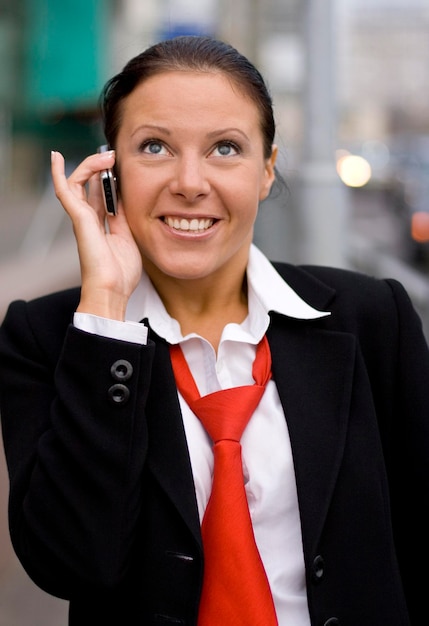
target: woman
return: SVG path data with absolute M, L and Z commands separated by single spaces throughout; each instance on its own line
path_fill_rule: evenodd
M 31 301 L 12 303 L 1 328 L 1 407 L 4 441 L 10 475 L 10 530 L 14 548 L 31 578 L 47 592 L 70 600 L 70 625 L 159 624 L 321 626 L 402 626 L 417 622 L 423 610 L 427 576 L 416 572 L 415 561 L 429 558 L 428 534 L 429 464 L 429 356 L 419 320 L 402 286 L 393 280 L 378 280 L 342 270 L 276 264 L 276 270 L 251 243 L 259 202 L 267 197 L 275 178 L 275 130 L 270 97 L 258 71 L 232 47 L 209 38 L 183 37 L 157 44 L 134 59 L 106 85 L 103 95 L 105 134 L 112 151 L 88 156 L 66 180 L 62 154 L 52 154 L 52 174 L 57 195 L 73 222 L 81 265 L 81 287 Z M 243 481 L 267 600 L 259 617 L 253 601 L 259 590 L 241 598 L 248 572 L 236 547 L 223 542 L 210 552 L 204 526 L 206 519 L 211 494 L 215 446 L 183 387 L 175 358 L 180 355 L 182 370 L 188 366 L 202 397 L 228 388 L 249 389 L 264 336 L 272 353 L 271 380 L 253 385 L 262 390 L 241 440 Z M 105 218 L 99 174 L 115 165 L 118 186 L 118 215 Z M 225 558 L 235 574 L 213 572 L 214 563 Z M 241 539 L 241 531 L 234 528 L 227 541 Z M 206 601 L 214 603 L 215 614 L 206 613 Z M 227 402 L 238 412 L 242 401 Z M 226 599 L 216 595 L 223 584 Z

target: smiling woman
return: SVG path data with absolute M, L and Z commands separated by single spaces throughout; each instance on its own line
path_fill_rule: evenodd
M 116 137 L 116 162 L 120 188 L 120 201 L 143 260 L 143 266 L 159 293 L 168 294 L 175 287 L 174 308 L 171 313 L 183 327 L 189 315 L 186 289 L 176 289 L 178 280 L 193 281 L 193 308 L 198 292 L 202 302 L 220 285 L 234 289 L 242 283 L 259 202 L 267 197 L 273 180 L 276 150 L 273 146 L 269 159 L 264 158 L 259 110 L 255 103 L 234 86 L 228 78 L 218 72 L 182 71 L 164 72 L 150 77 L 138 85 L 121 106 L 122 122 Z M 246 313 L 241 305 L 241 299 L 234 298 L 228 306 L 232 321 L 242 322 Z M 210 321 L 214 330 L 215 320 L 219 318 L 217 345 L 224 326 L 223 315 Z M 210 308 L 210 317 L 214 312 L 213 308 L 218 302 L 216 297 Z M 237 313 L 232 312 L 233 301 L 238 305 Z M 226 303 L 219 303 L 222 310 Z
M 81 268 L 81 286 L 27 302 L 12 302 L 0 331 L 0 410 L 10 481 L 9 519 L 12 543 L 27 572 L 42 589 L 70 601 L 70 626 L 163 624 L 241 626 L 410 626 L 424 613 L 427 576 L 415 573 L 414 554 L 429 562 L 427 531 L 429 524 L 429 393 L 429 353 L 418 318 L 403 287 L 394 280 L 378 280 L 346 270 L 272 263 L 251 243 L 259 205 L 269 194 L 276 177 L 275 127 L 270 95 L 258 70 L 233 47 L 208 37 L 181 37 L 156 44 L 136 57 L 108 82 L 102 95 L 105 134 L 110 150 L 86 157 L 67 179 L 63 155 L 52 152 L 52 175 L 57 196 L 73 222 Z M 106 214 L 99 173 L 115 169 L 118 205 L 116 215 Z

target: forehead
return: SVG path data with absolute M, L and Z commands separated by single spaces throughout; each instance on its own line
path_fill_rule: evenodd
M 137 85 L 131 94 L 126 97 L 122 104 L 122 122 L 126 124 L 132 117 L 148 116 L 155 119 L 178 121 L 185 118 L 192 118 L 195 125 L 200 121 L 212 121 L 223 118 L 225 122 L 228 121 L 250 126 L 260 124 L 260 116 L 258 106 L 245 91 L 243 87 L 226 75 L 219 72 L 210 72 L 178 70 L 159 73 L 146 79 Z

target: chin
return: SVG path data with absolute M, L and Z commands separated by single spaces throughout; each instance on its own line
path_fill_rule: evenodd
M 163 276 L 179 280 L 199 280 L 207 277 L 216 272 L 216 267 L 207 267 L 207 265 L 202 266 L 201 259 L 201 255 L 199 258 L 187 261 L 176 259 L 163 261 L 157 258 L 157 261 L 145 259 L 143 263 L 145 270 L 150 277 L 157 276 L 161 278 Z
M 165 275 L 178 280 L 198 280 L 206 278 L 213 274 L 214 274 L 214 270 L 210 270 L 204 271 L 201 267 L 197 268 L 195 266 L 187 268 L 185 267 L 178 267 L 177 265 L 173 268 L 169 268 L 163 271 L 160 267 L 160 271 L 165 274 Z

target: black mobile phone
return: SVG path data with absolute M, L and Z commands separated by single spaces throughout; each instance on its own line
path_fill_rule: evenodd
M 117 213 L 117 194 L 116 177 L 114 171 L 111 169 L 107 169 L 100 172 L 100 177 L 102 188 L 106 212 L 109 215 L 115 216 Z M 109 149 L 108 145 L 100 145 L 97 150 L 99 153 L 108 151 Z

